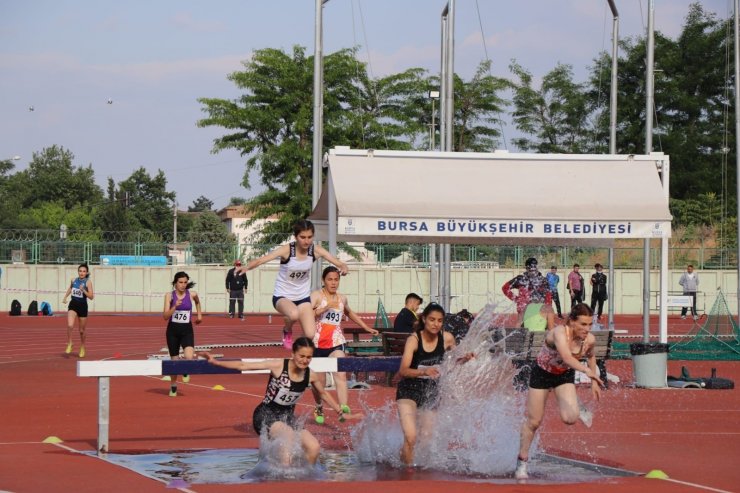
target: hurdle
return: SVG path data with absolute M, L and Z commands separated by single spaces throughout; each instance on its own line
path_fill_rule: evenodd
M 151 376 L 213 374 L 266 374 L 270 370 L 255 370 L 241 371 L 213 365 L 202 359 L 196 360 L 155 360 L 77 361 L 77 377 L 98 377 L 98 429 L 97 450 L 98 456 L 109 452 L 110 401 L 110 377 Z M 313 358 L 310 364 L 310 370 L 318 373 L 327 372 L 361 372 L 376 371 L 391 372 L 398 371 L 401 357 L 346 358 Z M 231 359 L 231 361 L 256 362 L 283 358 L 246 358 L 244 359 Z

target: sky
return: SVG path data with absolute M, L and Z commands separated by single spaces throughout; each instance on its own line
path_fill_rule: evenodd
M 249 191 L 241 186 L 246 158 L 231 150 L 212 154 L 213 140 L 227 132 L 217 127 L 198 128 L 196 122 L 205 116 L 197 98 L 236 99 L 240 94 L 226 76 L 241 69 L 254 50 L 277 47 L 289 53 L 297 44 L 314 53 L 315 0 L 114 0 L 0 0 L 0 160 L 20 156 L 15 171 L 25 169 L 35 153 L 55 144 L 73 152 L 75 166 L 93 166 L 97 183 L 105 190 L 109 176 L 119 183 L 142 165 L 154 176 L 161 169 L 182 210 L 202 195 L 213 201 L 217 209 L 227 205 L 231 197 L 249 198 L 262 190 L 254 176 Z M 469 80 L 480 62 L 490 57 L 494 76 L 509 77 L 508 65 L 513 58 L 537 78 L 552 70 L 559 61 L 573 66 L 577 81 L 583 81 L 594 57 L 602 50 L 611 51 L 612 16 L 606 0 L 456 0 L 455 72 Z M 379 77 L 416 67 L 439 72 L 440 16 L 447 0 L 329 0 L 324 7 L 324 53 L 358 45 L 372 76 Z M 690 0 L 654 0 L 656 30 L 675 39 L 684 22 Z M 620 37 L 644 35 L 649 0 L 615 0 L 620 19 Z M 732 0 L 703 0 L 702 7 L 724 19 L 732 15 Z M 506 137 L 515 132 L 510 126 L 503 128 Z

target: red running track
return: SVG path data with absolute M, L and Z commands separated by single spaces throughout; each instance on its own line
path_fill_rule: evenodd
M 626 492 L 642 491 L 665 492 L 736 491 L 740 482 L 740 390 L 641 390 L 628 387 L 632 380 L 630 361 L 611 361 L 608 369 L 619 376 L 623 383 L 611 387 L 595 412 L 593 428 L 561 425 L 550 404 L 540 440 L 548 453 L 638 472 L 660 469 L 669 475 L 669 481 L 633 477 L 588 484 L 493 484 L 423 480 L 399 480 L 354 484 L 350 487 L 358 491 L 446 493 L 464 488 L 471 493 L 490 491 L 568 493 L 575 491 Z M 76 353 L 65 355 L 66 333 L 64 317 L 11 317 L 0 315 L 0 334 L 4 343 L 0 349 L 0 398 L 2 413 L 0 432 L 0 490 L 19 492 L 73 491 L 78 492 L 162 492 L 166 485 L 99 459 L 77 453 L 95 451 L 97 435 L 97 381 L 76 377 Z M 251 411 L 263 395 L 265 376 L 202 375 L 180 386 L 180 395 L 174 399 L 167 397 L 167 383 L 155 377 L 127 377 L 111 379 L 111 410 L 110 447 L 113 452 L 150 451 L 201 448 L 257 448 L 257 439 L 248 423 Z M 164 347 L 164 323 L 159 316 L 92 316 L 89 321 L 87 359 L 143 359 Z M 278 341 L 279 317 L 253 316 L 245 322 L 209 315 L 196 330 L 197 344 L 233 344 Z M 205 492 L 230 491 L 283 492 L 287 486 L 311 491 L 344 492 L 350 485 L 339 483 L 273 483 L 253 485 L 190 485 L 186 491 Z M 348 424 L 329 423 L 323 427 L 310 425 L 324 447 L 340 447 L 349 441 Z M 717 367 L 719 375 L 740 382 L 740 362 L 685 362 L 693 375 L 708 376 L 712 367 Z M 285 356 L 280 347 L 218 349 L 228 357 Z M 378 406 L 393 398 L 394 389 L 375 384 L 372 391 L 362 393 L 363 400 Z M 64 440 L 60 445 L 40 443 L 51 435 Z M 678 374 L 682 362 L 669 362 L 669 373 Z M 310 413 L 310 396 L 305 397 L 299 409 Z M 218 383 L 227 388 L 223 393 L 211 390 Z M 351 393 L 352 405 L 357 405 L 358 393 Z

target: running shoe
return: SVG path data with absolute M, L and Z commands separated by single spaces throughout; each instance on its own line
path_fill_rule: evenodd
M 320 405 L 316 405 L 313 412 L 314 418 L 316 423 L 319 424 L 324 424 L 325 420 L 325 418 L 323 412 L 323 407 Z
M 698 320 L 698 316 L 696 315 L 694 315 L 693 318 L 693 320 L 696 320 L 694 321 Z
M 70 354 L 73 348 L 73 346 L 72 342 L 69 342 L 66 347 L 65 352 L 66 354 Z
M 86 354 L 86 351 L 84 346 L 83 345 L 80 349 L 79 353 L 79 357 L 82 358 L 84 358 Z
M 681 318 L 683 320 L 687 319 L 686 318 L 686 315 L 682 315 Z
M 188 374 L 184 375 L 183 374 L 182 379 L 183 383 L 189 383 L 190 379 L 190 375 L 186 375 Z
M 521 480 L 528 479 L 527 465 L 527 461 L 522 460 L 517 458 L 517 463 L 514 475 L 516 479 Z
M 171 386 L 169 393 L 169 397 L 176 397 L 177 395 L 177 387 L 173 386 Z
M 289 349 L 287 350 L 292 350 L 293 339 L 292 336 L 292 332 L 283 331 L 283 336 L 282 340 L 284 348 Z
M 349 406 L 345 404 L 344 404 L 340 406 L 341 408 L 341 412 L 345 414 L 350 414 L 351 412 L 351 410 Z

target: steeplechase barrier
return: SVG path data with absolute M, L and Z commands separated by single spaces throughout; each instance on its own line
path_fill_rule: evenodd
M 105 361 L 77 361 L 77 377 L 98 377 L 98 433 L 97 450 L 98 454 L 109 453 L 110 398 L 110 378 L 128 376 L 160 376 L 210 374 L 237 374 L 268 373 L 268 370 L 259 370 L 239 371 L 209 364 L 206 360 L 127 360 Z M 375 357 L 371 358 L 351 357 L 349 358 L 313 358 L 310 365 L 311 370 L 317 372 L 393 372 L 398 371 L 401 357 Z M 265 361 L 269 358 L 247 358 L 243 359 L 232 359 L 232 361 L 255 362 Z

